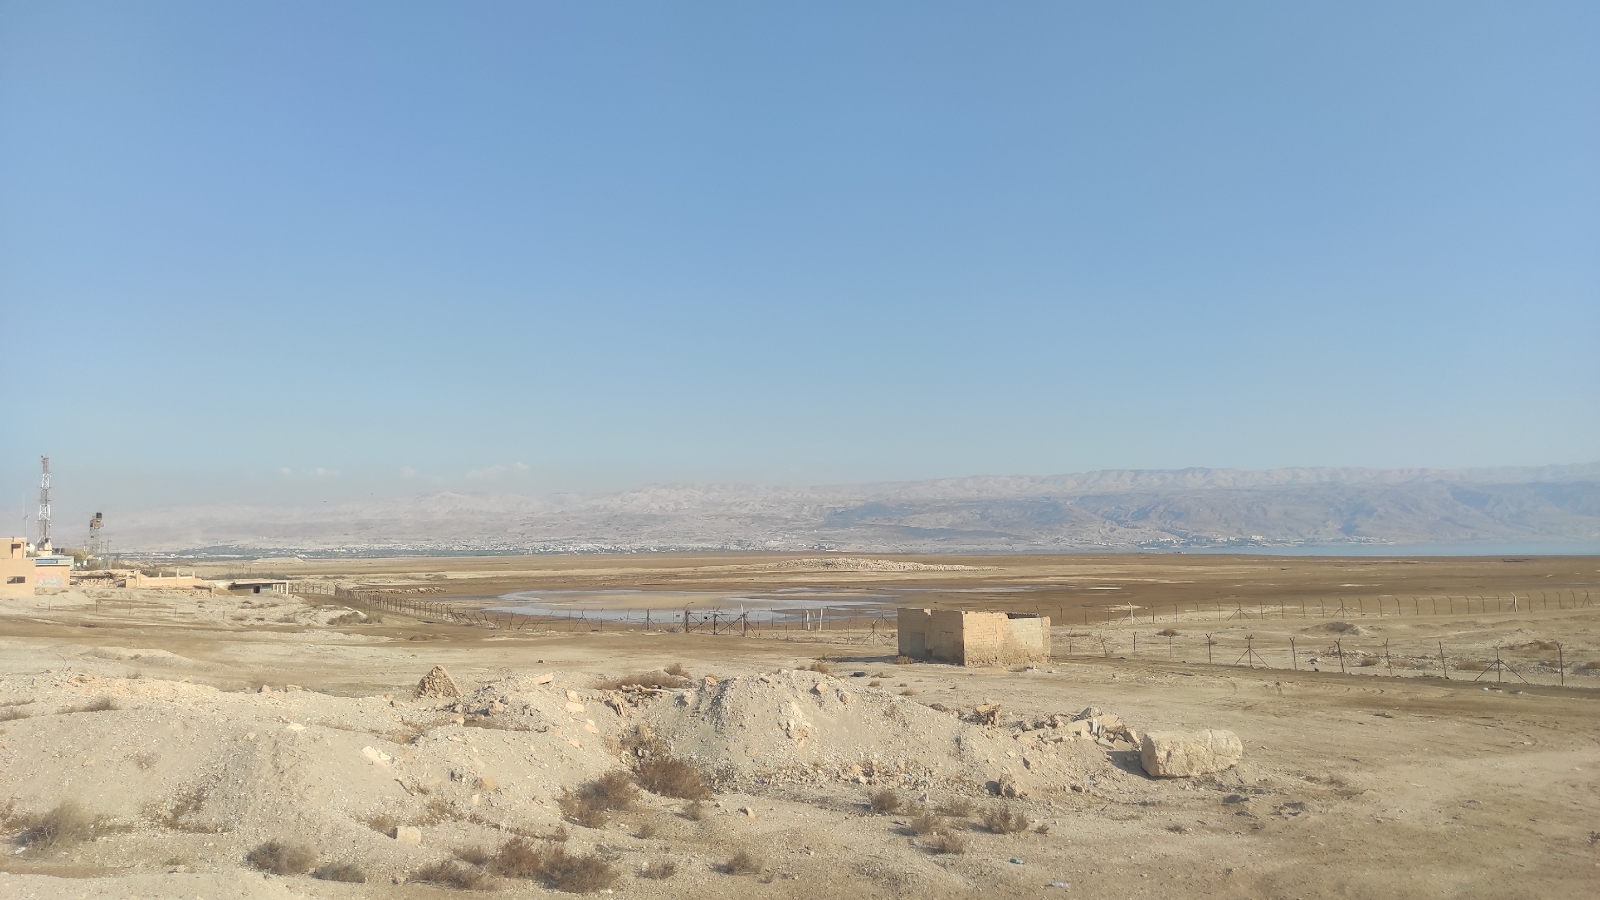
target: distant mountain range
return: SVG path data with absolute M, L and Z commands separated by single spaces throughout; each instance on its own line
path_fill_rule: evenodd
M 1600 541 L 1600 463 L 1559 466 L 1452 470 L 1344 468 L 1120 470 L 1040 477 L 979 477 L 893 483 L 806 487 L 668 484 L 608 494 L 544 495 L 437 493 L 398 499 L 298 507 L 206 506 L 124 511 L 117 516 L 116 547 L 122 551 L 198 551 L 208 555 L 279 553 L 566 552 L 698 550 L 838 550 L 884 552 L 1023 552 L 1374 544 L 1564 543 Z

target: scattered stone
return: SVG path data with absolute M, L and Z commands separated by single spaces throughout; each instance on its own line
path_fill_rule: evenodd
M 1204 730 L 1195 732 L 1155 732 L 1144 734 L 1141 746 L 1141 763 L 1147 774 L 1156 777 L 1186 777 L 1208 774 L 1228 769 L 1240 761 L 1243 751 L 1242 742 L 1234 733 L 1223 730 Z
M 997 792 L 1001 797 L 1009 799 L 1026 799 L 1027 793 L 1017 783 L 1015 778 L 1009 774 L 1003 774 L 996 780 Z
M 1078 720 L 1084 720 L 1097 717 L 1101 715 L 1099 708 L 1091 706 L 1086 708 L 1075 717 Z
M 417 697 L 446 698 L 458 698 L 462 696 L 461 692 L 445 668 L 436 665 L 419 681 L 416 691 Z
M 1000 725 L 1001 708 L 1000 704 L 986 704 L 974 707 L 974 715 L 980 724 L 995 726 Z
M 421 828 L 414 826 L 398 826 L 393 829 L 392 835 L 393 839 L 399 843 L 418 845 L 422 844 L 422 839 Z
M 1015 865 L 1024 865 L 1026 864 L 1024 860 L 1020 858 L 1014 857 L 1010 857 L 1008 862 Z
M 739 811 L 750 818 L 754 818 L 756 814 L 753 808 L 748 806 L 740 807 Z

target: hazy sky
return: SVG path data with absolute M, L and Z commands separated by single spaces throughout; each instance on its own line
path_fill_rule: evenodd
M 24 510 L 41 453 L 52 455 L 63 510 L 168 502 L 298 500 L 448 489 L 537 491 L 611 489 L 655 481 L 829 482 L 1117 468 L 1542 464 L 1600 459 L 1600 3 L 1570 3 L 486 3 L 48 3 L 0 1 L 0 338 L 0 509 Z

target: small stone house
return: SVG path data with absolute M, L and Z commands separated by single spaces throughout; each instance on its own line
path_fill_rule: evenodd
M 994 666 L 1044 662 L 1049 660 L 1051 642 L 1049 617 L 1024 613 L 900 608 L 898 612 L 898 654 L 917 660 L 945 662 L 965 666 Z

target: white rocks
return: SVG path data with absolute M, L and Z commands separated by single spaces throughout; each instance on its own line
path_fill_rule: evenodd
M 392 836 L 397 843 L 420 845 L 422 842 L 421 828 L 414 826 L 398 826 L 393 829 Z
M 1221 730 L 1203 730 L 1195 732 L 1154 732 L 1144 734 L 1141 744 L 1141 763 L 1147 774 L 1157 777 L 1186 777 L 1222 771 L 1238 763 L 1242 757 L 1243 749 L 1241 740 L 1232 732 Z

